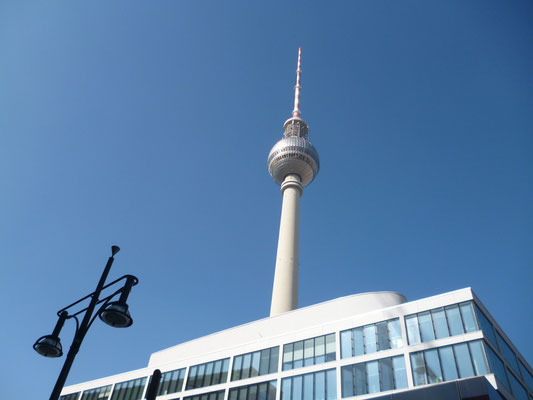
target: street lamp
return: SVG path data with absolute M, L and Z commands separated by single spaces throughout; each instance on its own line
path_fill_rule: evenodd
M 43 356 L 54 358 L 63 356 L 63 352 L 59 334 L 66 320 L 73 318 L 76 322 L 76 330 L 72 344 L 69 350 L 64 364 L 49 400 L 58 400 L 75 357 L 88 330 L 98 315 L 103 322 L 111 326 L 122 328 L 132 326 L 133 320 L 129 312 L 129 307 L 126 302 L 132 287 L 140 281 L 135 276 L 125 275 L 106 285 L 104 285 L 115 257 L 121 248 L 117 246 L 112 246 L 112 255 L 108 260 L 95 291 L 58 311 L 58 320 L 52 334 L 43 336 L 37 340 L 33 346 L 36 352 Z M 110 295 L 100 299 L 100 295 L 103 290 L 112 286 L 125 279 L 124 286 Z M 88 306 L 71 314 L 66 311 L 90 298 L 90 302 Z M 120 294 L 118 301 L 110 301 L 119 294 Z M 80 324 L 78 317 L 83 313 L 83 319 Z M 96 306 L 101 304 L 100 308 L 94 313 Z

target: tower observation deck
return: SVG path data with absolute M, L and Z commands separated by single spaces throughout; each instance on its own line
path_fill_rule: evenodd
M 307 124 L 300 116 L 299 101 L 300 97 L 301 57 L 301 47 L 298 54 L 297 77 L 295 89 L 294 109 L 291 117 L 284 124 L 284 137 L 273 146 L 268 157 L 268 170 L 274 180 L 281 185 L 281 191 L 283 198 L 273 291 L 270 316 L 272 316 L 296 309 L 298 305 L 299 246 L 299 202 L 305 186 L 312 182 L 318 173 L 320 165 L 318 153 L 309 140 L 309 129 Z

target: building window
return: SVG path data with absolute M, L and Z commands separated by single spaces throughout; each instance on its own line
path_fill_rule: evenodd
M 508 370 L 508 375 L 509 377 L 513 395 L 516 400 L 528 400 L 528 395 L 526 390 L 525 389 L 519 382 L 516 378 L 511 371 Z
M 334 400 L 337 398 L 336 385 L 336 373 L 335 369 L 330 369 L 328 370 L 290 377 L 282 379 L 281 390 L 281 400 Z
M 335 334 L 328 334 L 330 335 L 321 336 L 288 344 L 284 345 L 283 350 L 283 370 L 289 370 L 336 360 L 336 349 Z
M 185 367 L 180 369 L 174 370 L 162 373 L 157 395 L 158 396 L 180 392 L 182 389 L 185 376 Z M 150 377 L 150 384 L 152 377 Z
M 506 370 L 503 363 L 497 354 L 493 351 L 489 345 L 485 346 L 491 369 L 491 370 L 499 381 L 507 388 L 507 390 L 511 391 L 507 375 Z
M 497 331 L 496 336 L 500 352 L 504 359 L 512 368 L 518 375 L 519 369 L 517 359 L 514 352 L 500 334 Z
M 229 390 L 229 400 L 276 400 L 277 383 L 276 379 L 271 381 L 256 384 L 244 386 L 233 388 Z
M 367 354 L 403 346 L 403 342 L 401 334 L 399 319 L 394 319 L 348 330 L 341 332 L 341 358 L 346 358 L 360 355 Z
M 342 397 L 344 398 L 403 388 L 407 388 L 407 381 L 404 358 L 402 355 L 397 357 L 387 358 L 345 366 L 341 368 L 341 377 Z
M 225 390 L 219 390 L 221 391 L 217 391 L 196 395 L 192 396 L 184 397 L 184 400 L 224 400 Z
M 419 313 L 406 316 L 405 321 L 409 344 L 411 345 L 475 331 L 479 329 L 475 316 L 472 302 L 466 302 Z
M 59 397 L 59 400 L 78 400 L 81 393 L 82 392 L 76 392 L 78 393 L 67 394 L 69 395 L 64 395 Z
M 480 310 L 478 306 L 476 305 L 475 307 L 477 319 L 481 329 L 485 337 L 489 342 L 495 346 L 497 346 L 496 338 L 495 335 L 493 327 L 491 323 L 481 310 Z
M 436 383 L 474 376 L 485 375 L 490 372 L 485 351 L 485 347 L 482 341 L 476 341 L 468 342 L 412 353 L 411 354 L 411 363 L 414 385 L 418 386 L 427 384 Z
M 527 385 L 530 391 L 533 392 L 533 376 L 522 361 L 519 362 L 520 371 L 524 381 Z
M 227 382 L 227 378 L 229 365 L 229 358 L 226 358 L 211 362 L 197 365 L 190 367 L 186 386 L 186 390 L 199 388 L 213 385 Z
M 112 385 L 107 385 L 107 386 L 91 389 L 83 391 L 83 393 L 80 400 L 105 400 L 109 399 L 109 396 L 111 392 Z
M 258 351 L 241 355 L 235 356 L 233 363 L 231 379 L 232 381 L 270 374 L 278 371 L 279 347 L 273 347 L 271 348 L 265 349 Z
M 142 397 L 146 383 L 146 377 L 136 379 L 115 384 L 111 398 L 111 400 L 140 400 Z

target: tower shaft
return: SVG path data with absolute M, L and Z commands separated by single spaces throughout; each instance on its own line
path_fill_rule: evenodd
M 303 188 L 299 176 L 294 174 L 288 174 L 280 187 L 283 197 L 281 218 L 276 261 L 274 282 L 270 316 L 274 316 L 289 311 L 296 309 L 298 306 L 298 284 L 299 262 L 299 216 L 300 198 L 303 192 Z

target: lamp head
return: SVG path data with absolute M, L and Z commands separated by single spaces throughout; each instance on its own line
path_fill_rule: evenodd
M 41 355 L 46 357 L 55 358 L 63 356 L 62 348 L 59 337 L 54 335 L 47 335 L 38 339 L 33 346 L 34 350 Z
M 114 257 L 120 250 L 120 248 L 118 247 L 119 246 L 113 245 L 111 249 L 112 249 L 112 256 Z
M 128 327 L 132 325 L 133 321 L 128 309 L 129 308 L 127 304 L 119 301 L 109 303 L 100 313 L 99 316 L 102 321 L 107 324 L 113 327 L 122 328 Z

